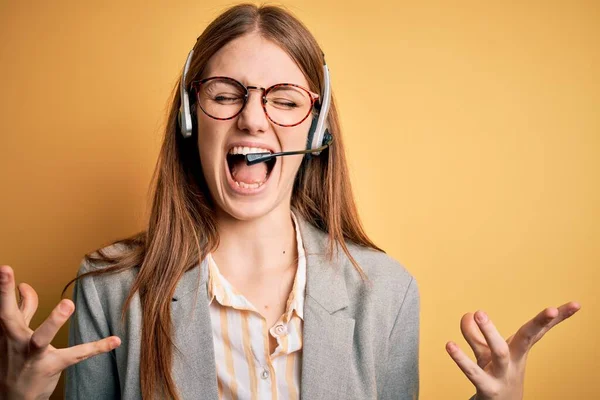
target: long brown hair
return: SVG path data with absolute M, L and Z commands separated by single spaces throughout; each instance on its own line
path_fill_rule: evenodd
M 136 268 L 138 273 L 123 307 L 123 317 L 135 294 L 139 293 L 142 309 L 142 329 L 140 375 L 142 397 L 150 399 L 157 394 L 161 397 L 179 398 L 171 373 L 173 346 L 172 339 L 171 300 L 178 282 L 186 271 L 197 266 L 206 255 L 217 248 L 219 240 L 214 213 L 214 206 L 200 164 L 196 133 L 186 141 L 180 133 L 177 119 L 180 103 L 179 82 L 174 89 L 164 139 L 152 180 L 152 205 L 146 230 L 132 237 L 117 241 L 124 250 L 116 255 L 100 250 L 86 256 L 87 262 L 109 265 L 81 275 L 77 279 L 90 275 L 113 273 Z M 305 158 L 296 177 L 292 195 L 292 206 L 299 215 L 329 235 L 329 258 L 338 246 L 344 251 L 362 277 L 367 278 L 346 247 L 346 241 L 381 251 L 366 235 L 360 222 L 352 193 L 336 105 L 333 100 L 328 117 L 329 130 L 335 139 L 334 144 L 317 157 Z M 256 32 L 277 44 L 293 59 L 306 76 L 311 90 L 321 94 L 323 83 L 323 55 L 315 39 L 301 22 L 287 11 L 279 7 L 242 4 L 228 9 L 214 20 L 198 38 L 189 71 L 187 85 L 202 74 L 210 58 L 227 43 L 247 33 Z

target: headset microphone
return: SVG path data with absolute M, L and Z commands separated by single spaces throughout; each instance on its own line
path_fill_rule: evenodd
M 263 162 L 267 162 L 277 157 L 283 156 L 294 155 L 306 154 L 316 152 L 320 152 L 324 150 L 331 145 L 333 141 L 333 137 L 326 131 L 325 138 L 325 143 L 321 146 L 319 148 L 306 150 L 291 151 L 274 153 L 250 153 L 245 156 L 246 164 L 248 165 L 252 165 Z

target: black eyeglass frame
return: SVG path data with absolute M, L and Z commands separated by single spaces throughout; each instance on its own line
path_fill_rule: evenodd
M 266 88 L 255 86 L 246 86 L 240 82 L 233 78 L 222 76 L 215 76 L 191 82 L 190 87 L 195 91 L 197 103 L 203 112 L 208 116 L 216 120 L 229 120 L 235 118 L 244 110 L 249 98 L 250 90 L 258 90 L 262 91 L 262 106 L 266 116 L 270 121 L 279 126 L 286 127 L 293 127 L 298 125 L 305 121 L 311 113 L 318 105 L 317 101 L 320 97 L 319 95 L 303 87 L 303 86 L 291 83 L 279 83 Z M 201 86 L 214 79 L 228 80 L 244 89 L 244 97 L 243 104 L 239 111 L 233 116 L 224 118 L 216 117 L 208 113 L 202 106 L 200 99 L 200 92 Z M 273 120 L 266 110 L 267 98 L 268 93 L 274 89 L 283 86 L 291 86 L 302 90 L 306 92 L 311 100 L 311 105 L 306 115 L 298 122 L 294 124 L 281 124 Z

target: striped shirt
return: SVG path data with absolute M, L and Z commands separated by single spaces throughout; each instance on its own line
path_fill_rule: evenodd
M 219 399 L 249 399 L 256 400 L 271 399 L 276 400 L 299 399 L 301 364 L 302 336 L 304 296 L 306 284 L 306 261 L 300 233 L 297 227 L 296 218 L 292 213 L 296 234 L 298 257 L 298 264 L 293 286 L 287 301 L 285 312 L 271 328 L 267 327 L 267 321 L 254 306 L 223 277 L 211 255 L 207 256 L 209 271 L 208 291 L 217 373 Z M 277 340 L 277 345 L 273 353 L 269 354 L 269 334 Z

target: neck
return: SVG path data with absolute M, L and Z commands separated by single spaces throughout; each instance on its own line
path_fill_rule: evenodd
M 217 224 L 220 241 L 218 248 L 212 255 L 220 269 L 225 275 L 232 274 L 239 276 L 250 276 L 259 273 L 276 273 L 281 272 L 293 264 L 297 254 L 294 224 L 292 220 L 290 207 L 278 207 L 267 214 L 258 218 L 246 221 L 236 219 L 222 211 L 217 214 Z

